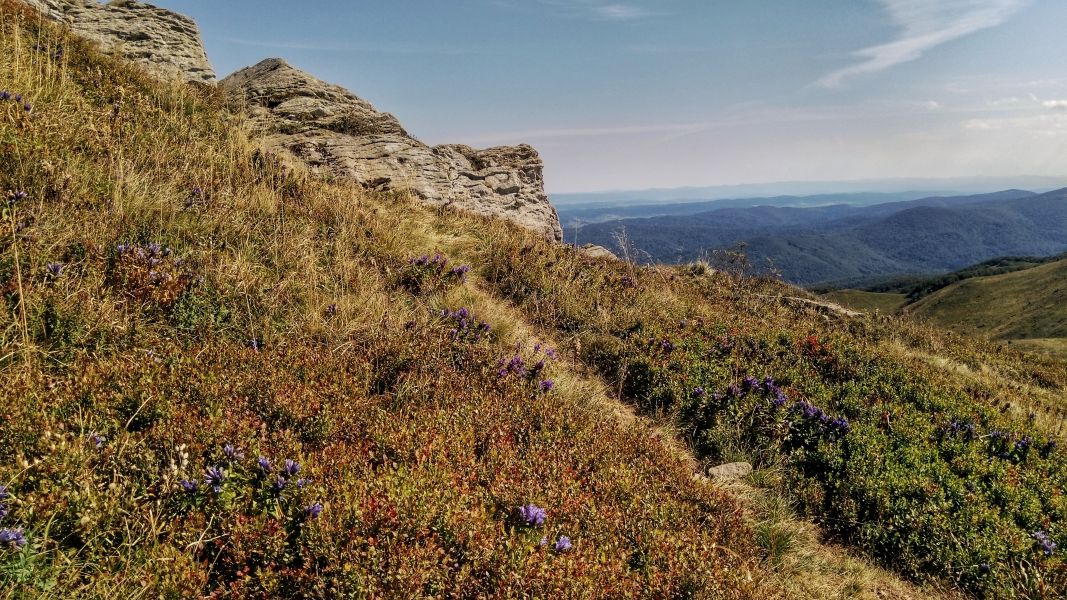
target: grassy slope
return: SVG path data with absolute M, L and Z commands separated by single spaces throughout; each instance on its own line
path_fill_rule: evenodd
M 996 258 L 952 272 L 940 275 L 926 276 L 908 276 L 893 278 L 864 287 L 866 291 L 885 293 L 895 293 L 904 294 L 909 302 L 913 302 L 960 281 L 978 277 L 985 277 L 1020 271 L 1064 259 L 1063 254 L 1046 257 L 1015 257 L 1009 256 Z
M 965 280 L 941 290 L 909 306 L 909 314 L 955 330 L 1003 340 L 1021 340 L 1039 338 L 1067 338 L 1067 259 L 1007 274 Z
M 893 314 L 905 305 L 907 300 L 904 294 L 881 293 L 858 290 L 846 289 L 822 294 L 822 297 L 852 309 L 878 311 L 884 314 Z
M 4 208 L 9 234 L 0 241 L 0 278 L 6 310 L 0 323 L 0 438 L 5 448 L 0 477 L 12 493 L 2 527 L 25 527 L 30 544 L 0 553 L 5 595 L 185 597 L 223 589 L 237 595 L 460 595 L 861 596 L 877 573 L 824 554 L 800 560 L 815 534 L 790 517 L 794 506 L 810 513 L 830 536 L 917 580 L 944 580 L 981 595 L 1053 597 L 1066 578 L 1061 555 L 1043 556 L 1030 534 L 1038 529 L 1065 543 L 1064 453 L 1005 450 L 990 432 L 1009 429 L 1009 443 L 1061 435 L 1065 366 L 965 341 L 894 320 L 829 321 L 822 312 L 774 301 L 782 286 L 748 279 L 589 260 L 502 223 L 421 208 L 402 196 L 369 196 L 344 184 L 312 180 L 256 152 L 208 92 L 162 87 L 52 31 L 18 23 L 5 2 L 0 74 L 35 105 L 31 114 L 11 102 L 0 109 L 0 190 L 29 194 Z M 759 467 L 745 502 L 697 477 L 674 436 L 705 462 L 747 458 Z M 409 265 L 409 258 L 438 250 L 475 268 L 467 282 Z M 538 378 L 498 374 L 498 359 L 536 362 L 535 339 L 560 347 Z M 728 391 L 746 375 L 777 378 L 789 402 L 777 412 L 762 391 Z M 440 310 L 464 305 L 493 325 L 492 334 L 477 340 Z M 309 486 L 287 483 L 280 500 L 272 490 L 282 457 L 298 459 Z M 851 423 L 848 433 L 802 418 L 801 401 L 816 404 Z M 521 527 L 515 507 L 529 501 L 549 509 L 543 528 Z M 571 536 L 575 547 L 565 554 L 538 547 L 540 537 Z M 218 464 L 227 472 L 218 493 L 203 482 L 205 468 Z M 974 422 L 979 440 L 947 434 L 953 420 Z M 253 460 L 260 455 L 274 458 L 275 472 L 264 478 Z M 224 456 L 226 442 L 243 447 L 245 459 Z M 326 508 L 316 520 L 304 508 L 321 499 Z M 200 480 L 196 493 L 182 491 L 179 480 Z M 848 573 L 857 580 L 835 587 L 828 580 Z M 548 393 L 536 389 L 547 377 L 556 383 Z M 608 396 L 627 400 L 637 418 Z
M 435 216 L 402 197 L 368 197 L 350 186 L 310 181 L 255 151 L 239 130 L 229 126 L 212 92 L 160 87 L 125 65 L 98 56 L 48 27 L 40 32 L 5 2 L 0 68 L 4 84 L 33 104 L 32 114 L 10 100 L 0 107 L 0 190 L 6 190 L 0 273 L 5 308 L 0 325 L 1 480 L 11 493 L 3 526 L 24 528 L 30 543 L 21 551 L 0 549 L 1 594 L 70 597 L 198 596 L 219 589 L 236 595 L 537 596 L 685 594 L 736 598 L 766 594 L 750 533 L 731 497 L 692 477 L 693 464 L 640 421 L 623 422 L 603 407 L 594 386 L 552 360 L 542 377 L 559 379 L 548 394 L 521 377 L 498 378 L 497 359 L 513 357 L 517 341 L 532 364 L 535 333 L 507 323 L 499 304 L 456 278 L 410 267 L 408 259 L 440 248 L 425 226 Z M 460 322 L 439 316 L 442 308 L 468 306 L 500 326 L 489 339 L 449 334 Z M 298 461 L 310 483 L 301 489 L 291 477 L 279 498 L 274 488 L 283 457 Z M 547 520 L 540 529 L 520 526 L 516 507 L 528 501 L 547 508 Z M 205 481 L 204 469 L 219 465 L 227 476 L 217 492 Z M 511 240 L 517 232 L 473 221 L 468 225 Z M 570 553 L 550 549 L 561 534 L 574 542 Z M 272 474 L 263 476 L 255 461 L 261 455 L 274 461 Z M 227 442 L 243 448 L 243 460 L 224 455 Z M 304 510 L 318 500 L 326 506 L 316 520 Z M 200 480 L 196 493 L 184 492 L 180 480 Z

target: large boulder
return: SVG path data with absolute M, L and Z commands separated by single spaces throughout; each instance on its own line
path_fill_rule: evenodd
M 562 230 L 555 210 L 544 193 L 541 158 L 529 145 L 478 150 L 462 145 L 429 146 L 409 135 L 393 115 L 376 110 L 371 104 L 339 86 L 327 84 L 279 59 L 268 59 L 230 75 L 220 82 L 234 103 L 248 114 L 254 133 L 270 148 L 283 149 L 315 169 L 351 179 L 371 189 L 408 190 L 425 202 L 437 206 L 452 206 L 483 215 L 510 220 L 553 240 L 562 240 Z
M 116 0 L 104 5 L 94 0 L 25 0 L 45 17 L 68 24 L 74 32 L 97 43 L 106 51 L 116 51 L 128 59 L 140 63 L 157 76 L 164 79 L 178 78 L 187 81 L 211 84 L 215 83 L 215 74 L 210 64 L 196 23 L 188 17 L 144 3 L 130 0 Z

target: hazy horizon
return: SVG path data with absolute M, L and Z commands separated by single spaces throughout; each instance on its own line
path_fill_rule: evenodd
M 530 142 L 545 158 L 546 187 L 552 194 L 773 182 L 955 177 L 1059 175 L 1067 138 L 1067 80 L 1057 65 L 1067 46 L 1059 25 L 1067 20 L 1067 3 L 1050 0 L 885 0 L 717 4 L 698 0 L 473 0 L 376 3 L 325 0 L 312 4 L 262 0 L 157 0 L 163 6 L 189 15 L 199 22 L 211 60 L 221 75 L 276 55 L 326 81 L 342 85 L 398 118 L 412 134 L 429 143 L 454 142 L 482 146 Z

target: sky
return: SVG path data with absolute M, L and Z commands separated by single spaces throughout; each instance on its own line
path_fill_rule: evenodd
M 794 181 L 828 181 L 908 177 L 1063 175 L 1067 142 L 1067 3 L 1062 0 L 383 0 L 154 0 L 197 20 L 210 58 L 220 77 L 267 57 L 280 57 L 321 79 L 341 85 L 399 118 L 410 133 L 427 143 L 465 143 L 479 147 L 527 142 L 537 148 L 545 161 L 546 190 L 552 193 Z

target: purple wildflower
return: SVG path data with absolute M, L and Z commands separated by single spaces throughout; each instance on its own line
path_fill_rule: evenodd
M 257 465 L 261 472 L 265 474 L 272 472 L 273 466 L 271 462 L 268 458 L 260 455 L 257 459 Z
M 323 509 L 323 504 L 316 502 L 304 508 L 304 513 L 307 518 L 316 519 L 318 518 Z
M 328 318 L 332 318 L 336 316 L 337 312 L 337 304 L 332 303 L 327 306 L 325 313 Z
M 212 488 L 215 493 L 221 493 L 222 484 L 226 477 L 224 470 L 217 466 L 206 468 L 204 476 L 204 483 Z
M 8 491 L 8 487 L 4 485 L 0 485 L 0 502 L 7 500 L 10 496 Z
M 532 503 L 520 507 L 520 517 L 524 524 L 531 527 L 540 527 L 544 524 L 546 516 L 545 510 Z
M 560 536 L 554 546 L 554 550 L 558 553 L 562 553 L 570 551 L 572 548 L 572 542 L 568 536 Z
M 180 480 L 179 485 L 186 493 L 195 493 L 199 486 L 198 480 L 192 479 L 194 480 Z
M 306 478 L 302 478 L 296 481 L 296 485 L 299 489 L 303 489 L 307 487 L 310 483 L 310 479 Z
M 107 439 L 106 437 L 100 434 L 94 432 L 90 434 L 89 438 L 94 444 L 97 449 L 102 448 Z
M 554 387 L 554 382 L 548 379 L 540 381 L 539 386 L 540 391 L 545 392 L 551 391 Z
M 706 392 L 704 388 L 697 386 L 692 392 L 692 396 L 695 398 L 702 398 L 706 396 Z
M 1032 440 L 1029 436 L 1025 436 L 1016 442 L 1014 447 L 1016 452 L 1025 456 L 1029 451 L 1032 444 Z
M 280 496 L 288 485 L 289 481 L 285 478 L 279 475 L 272 484 L 271 488 L 274 494 Z
M 7 101 L 11 99 L 11 95 L 10 92 L 6 91 L 0 91 L 0 101 Z
M 224 454 L 228 460 L 239 460 L 244 459 L 245 455 L 244 450 L 231 444 L 226 444 L 223 449 Z
M 850 430 L 850 425 L 848 421 L 843 417 L 839 417 L 831 420 L 830 425 L 842 434 L 847 434 Z
M 1049 536 L 1045 531 L 1036 531 L 1031 535 L 1038 543 L 1041 549 L 1046 556 L 1051 556 L 1057 547 L 1057 545 Z
M 23 530 L 20 526 L 19 528 L 6 528 L 0 529 L 0 547 L 11 548 L 22 548 L 28 543 Z
M 755 390 L 760 386 L 759 380 L 754 377 L 750 376 L 746 376 L 742 382 L 743 388 L 746 390 Z
M 257 338 L 253 337 L 246 340 L 246 346 L 254 351 L 259 352 L 262 348 L 263 344 L 261 340 Z
M 295 476 L 301 470 L 301 465 L 295 461 L 290 459 L 286 459 L 284 463 L 284 473 L 289 477 Z

